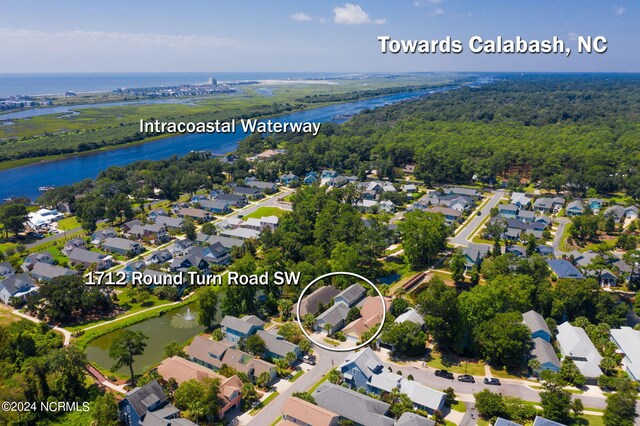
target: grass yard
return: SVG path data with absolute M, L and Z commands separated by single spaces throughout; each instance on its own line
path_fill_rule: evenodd
M 259 412 L 263 407 L 267 405 L 280 394 L 279 393 L 278 391 L 275 391 L 264 400 L 259 403 L 256 408 L 252 409 L 249 413 L 252 417 L 253 416 Z
M 0 326 L 5 326 L 11 324 L 11 323 L 19 321 L 21 318 L 11 313 L 12 309 L 9 307 L 4 305 L 0 305 Z
M 451 407 L 452 410 L 463 413 L 466 412 L 466 408 L 464 402 L 460 401 L 455 401 L 457 402 L 453 405 Z
M 266 216 L 274 216 L 281 217 L 288 212 L 284 210 L 277 207 L 260 207 L 252 213 L 245 215 L 242 219 L 246 220 L 249 218 L 260 218 Z
M 485 364 L 481 361 L 474 361 L 468 362 L 458 357 L 448 355 L 444 355 L 437 352 L 431 352 L 430 356 L 430 360 L 426 362 L 428 366 L 439 369 L 445 369 L 457 374 L 468 374 L 476 376 L 484 376 L 485 372 Z
M 291 193 L 281 199 L 284 201 L 287 202 L 293 202 L 293 197 L 295 194 L 295 192 Z
M 305 371 L 301 370 L 297 372 L 289 379 L 289 382 L 293 382 L 292 383 L 299 379 L 304 373 L 304 372 Z
M 58 229 L 65 231 L 77 228 L 81 226 L 76 217 L 77 216 L 70 216 L 65 218 L 58 221 Z

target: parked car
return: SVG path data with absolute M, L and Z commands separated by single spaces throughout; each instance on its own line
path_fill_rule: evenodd
M 446 370 L 437 370 L 435 373 L 436 376 L 439 377 L 445 378 L 451 380 L 455 379 L 454 378 L 454 374 Z
M 500 380 L 496 378 L 484 378 L 484 384 L 500 386 L 501 384 Z
M 316 363 L 316 357 L 312 355 L 304 355 L 302 359 L 303 362 L 310 365 L 315 365 Z
M 475 383 L 475 380 L 473 376 L 466 374 L 464 375 L 462 375 L 458 376 L 458 381 L 468 383 Z

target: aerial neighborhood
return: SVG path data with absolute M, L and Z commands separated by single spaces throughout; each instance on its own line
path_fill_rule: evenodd
M 241 141 L 233 154 L 215 155 L 206 151 L 105 169 L 96 177 L 65 186 L 41 188 L 39 198 L 10 197 L 0 207 L 0 362 L 6 369 L 0 391 L 5 400 L 14 391 L 20 401 L 87 401 L 92 410 L 77 421 L 68 412 L 51 415 L 63 424 L 186 425 L 515 425 L 634 425 L 640 377 L 640 190 L 627 183 L 637 161 L 629 159 L 624 171 L 599 172 L 600 164 L 573 164 L 582 158 L 572 151 L 538 152 L 525 139 L 521 153 L 508 141 L 495 142 L 479 130 L 469 151 L 457 144 L 473 126 L 489 126 L 513 100 L 497 90 L 488 101 L 473 86 L 457 104 L 461 110 L 481 108 L 473 114 L 453 111 L 427 97 L 387 106 L 390 119 L 379 108 L 353 118 L 346 127 L 331 123 L 320 136 L 251 134 Z M 561 119 L 540 114 L 515 127 L 526 134 Z M 456 131 L 438 129 L 440 116 L 474 118 Z M 44 424 L 35 412 L 22 423 L 17 413 L 0 414 L 6 424 Z M 547 102 L 565 102 L 554 91 Z M 594 122 L 610 117 L 600 109 Z M 618 164 L 619 156 L 611 154 L 607 164 Z M 410 102 L 424 102 L 418 114 Z M 526 111 L 538 108 L 521 99 Z M 483 116 L 484 107 L 501 112 Z M 415 113 L 425 120 L 409 120 Z

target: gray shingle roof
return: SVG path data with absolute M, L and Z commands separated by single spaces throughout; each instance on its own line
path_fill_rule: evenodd
M 138 416 L 143 416 L 148 411 L 148 407 L 154 403 L 159 401 L 162 403 L 167 401 L 168 399 L 159 383 L 155 380 L 154 380 L 141 387 L 136 388 L 126 394 L 126 398 L 132 406 Z
M 74 275 L 77 273 L 70 269 L 54 265 L 50 265 L 42 262 L 37 262 L 34 266 L 31 272 L 34 276 L 43 278 L 50 279 L 60 276 Z
M 301 317 L 309 313 L 316 314 L 320 304 L 328 306 L 330 302 L 340 291 L 330 284 L 319 288 L 304 298 L 302 300 L 300 304 L 300 315 Z M 293 307 L 293 312 L 296 312 L 296 306 Z
M 534 347 L 531 352 L 531 355 L 539 361 L 541 365 L 550 364 L 560 368 L 561 364 L 556 353 L 555 352 L 552 345 L 547 341 L 538 337 L 533 339 Z
M 551 333 L 546 322 L 542 316 L 534 310 L 531 310 L 522 314 L 524 324 L 530 329 L 532 333 L 539 331 L 543 331 L 550 335 L 551 337 Z
M 240 319 L 234 316 L 226 315 L 220 323 L 221 326 L 235 330 L 240 332 L 244 334 L 248 334 L 251 330 L 253 328 L 257 326 L 261 327 L 265 323 L 260 324 L 256 324 L 250 319 L 248 320 Z
M 334 326 L 339 324 L 346 319 L 348 314 L 349 308 L 344 302 L 340 302 L 335 304 L 321 314 L 317 317 L 317 321 L 323 321 Z
M 68 256 L 70 260 L 89 263 L 96 263 L 104 259 L 109 256 L 107 254 L 95 252 L 80 248 L 76 248 Z
M 290 352 L 298 353 L 299 351 L 298 346 L 285 340 L 282 337 L 272 333 L 261 330 L 258 330 L 256 334 L 263 340 L 268 351 L 272 353 L 276 354 L 283 358 Z
M 366 289 L 359 284 L 353 284 L 346 289 L 342 291 L 333 299 L 342 298 L 347 305 L 351 306 L 357 302 L 361 298 L 366 294 Z
M 391 418 L 384 416 L 391 405 L 331 383 L 323 383 L 313 394 L 314 399 L 319 406 L 351 420 L 359 424 L 370 426 L 393 426 L 394 422 Z
M 409 412 L 404 412 L 396 422 L 394 426 L 435 426 L 435 421 L 426 418 L 417 414 Z
M 562 279 L 564 278 L 577 279 L 581 279 L 585 277 L 568 261 L 563 259 L 548 259 L 547 262 L 550 268 L 551 268 L 558 278 Z

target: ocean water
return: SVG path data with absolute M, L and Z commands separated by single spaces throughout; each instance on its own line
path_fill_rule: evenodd
M 48 73 L 0 74 L 0 98 L 22 95 L 62 94 L 68 91 L 83 92 L 109 91 L 120 88 L 132 88 L 170 86 L 181 84 L 193 84 L 204 83 L 212 76 L 221 82 L 228 81 L 278 79 L 290 79 L 323 78 L 344 74 L 330 73 L 260 72 L 200 72 L 196 73 Z

